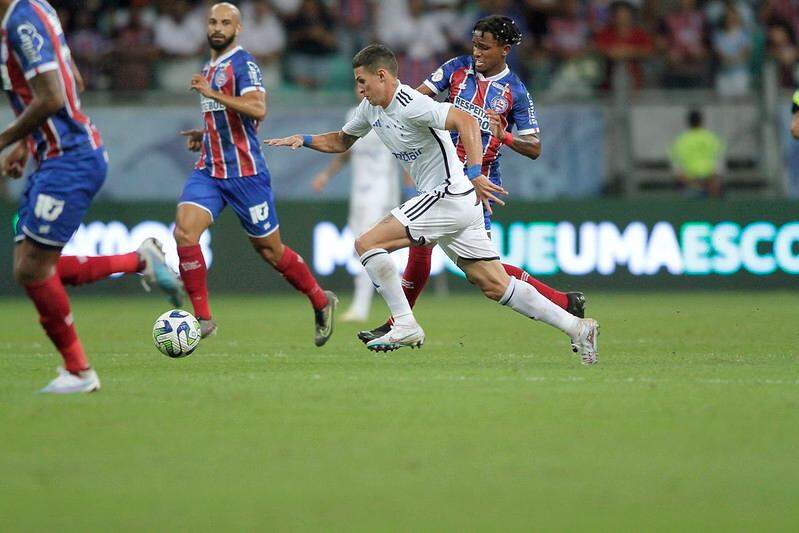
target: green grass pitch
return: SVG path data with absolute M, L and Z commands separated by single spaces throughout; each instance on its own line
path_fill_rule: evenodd
M 34 393 L 53 377 L 58 360 L 38 325 L 31 303 L 21 299 L 0 300 L 0 531 L 429 530 L 793 530 L 799 523 L 799 382 L 797 336 L 799 312 L 795 293 L 590 293 L 589 313 L 601 321 L 600 365 L 582 367 L 561 334 L 474 295 L 422 298 L 417 314 L 428 335 L 424 348 L 373 356 L 353 337 L 358 326 L 339 323 L 331 343 L 319 350 L 312 345 L 311 307 L 300 296 L 218 296 L 212 301 L 221 329 L 189 358 L 172 361 L 155 351 L 150 336 L 153 321 L 168 305 L 154 298 L 92 297 L 73 292 L 78 329 L 104 384 L 101 393 L 74 397 L 50 397 Z M 374 323 L 384 316 L 383 303 L 375 302 Z

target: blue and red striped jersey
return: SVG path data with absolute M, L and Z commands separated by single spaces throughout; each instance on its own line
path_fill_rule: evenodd
M 257 135 L 259 121 L 245 116 L 228 109 L 221 103 L 203 96 L 201 100 L 204 128 L 202 151 L 200 158 L 196 165 L 195 169 L 208 169 L 212 176 L 220 179 L 249 176 L 267 172 L 267 168 Z M 264 92 L 261 71 L 252 56 L 241 47 L 237 47 L 213 61 L 206 64 L 202 72 L 213 89 L 232 96 L 241 96 L 252 91 Z
M 2 40 L 0 47 L 0 73 L 3 85 L 15 114 L 20 115 L 33 99 L 33 93 L 29 81 L 40 73 L 51 71 L 57 72 L 64 91 L 65 105 L 29 136 L 27 140 L 30 151 L 40 161 L 63 155 L 66 151 L 82 149 L 96 149 L 102 146 L 101 136 L 87 115 L 82 110 L 70 51 L 55 9 L 46 0 L 15 0 L 9 7 L 0 25 Z
M 477 119 L 482 132 L 483 150 L 483 170 L 485 174 L 493 164 L 496 175 L 498 171 L 499 150 L 502 145 L 502 140 L 490 134 L 487 109 L 492 109 L 500 115 L 503 130 L 511 132 L 515 125 L 518 135 L 539 134 L 539 127 L 532 98 L 522 81 L 507 67 L 496 75 L 487 78 L 475 70 L 473 56 L 465 55 L 451 59 L 434 72 L 423 83 L 437 94 L 445 90 L 449 90 L 448 100 L 457 108 L 463 110 Z M 456 131 L 451 131 L 452 139 L 457 148 L 458 155 L 463 162 L 466 158 L 465 150 Z

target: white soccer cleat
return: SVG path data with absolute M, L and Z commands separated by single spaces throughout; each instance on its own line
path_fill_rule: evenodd
M 83 371 L 76 375 L 66 370 L 62 367 L 57 368 L 59 375 L 40 391 L 42 393 L 61 394 L 84 393 L 98 391 L 101 387 L 98 375 L 95 370 L 91 369 Z
M 571 346 L 573 351 L 580 353 L 582 365 L 592 365 L 598 363 L 598 345 L 599 325 L 596 320 L 589 318 L 587 319 L 580 319 L 580 333 L 577 338 L 572 339 Z
M 392 326 L 388 333 L 382 336 L 368 342 L 366 345 L 369 350 L 379 352 L 384 352 L 393 351 L 403 347 L 420 348 L 423 344 L 425 340 L 425 335 L 423 329 L 417 324 L 410 326 Z
M 160 241 L 154 238 L 148 238 L 143 241 L 137 250 L 140 260 L 144 261 L 145 266 L 141 273 L 141 282 L 146 291 L 150 292 L 151 286 L 156 285 L 166 293 L 171 303 L 177 307 L 181 307 L 184 297 L 184 288 L 181 278 L 165 263 L 165 256 Z

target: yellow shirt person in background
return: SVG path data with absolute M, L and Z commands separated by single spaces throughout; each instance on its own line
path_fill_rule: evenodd
M 791 124 L 791 134 L 795 139 L 799 139 L 799 89 L 793 94 L 792 107 L 792 112 L 793 116 Z
M 724 152 L 724 145 L 717 135 L 703 127 L 703 117 L 701 112 L 693 109 L 688 116 L 689 129 L 678 136 L 673 143 L 669 150 L 669 155 L 677 180 L 687 195 L 692 196 L 717 198 L 721 196 L 721 173 L 725 167 Z

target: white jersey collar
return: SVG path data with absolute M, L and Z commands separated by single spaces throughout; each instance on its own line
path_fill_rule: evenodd
M 398 79 L 397 80 L 398 84 L 396 89 L 390 101 L 388 106 L 384 109 L 387 111 L 390 108 L 394 106 L 397 100 L 397 95 L 403 87 L 403 83 Z
M 0 25 L 0 28 L 6 29 L 7 24 L 10 16 L 13 11 L 20 0 L 13 0 L 11 4 L 9 5 Z
M 243 48 L 240 46 L 236 46 L 231 50 L 219 57 L 214 61 L 210 61 L 210 66 L 215 67 L 220 63 L 228 59 L 237 52 Z
M 478 80 L 483 80 L 492 82 L 493 81 L 497 81 L 503 78 L 509 74 L 510 70 L 507 65 L 502 71 L 495 75 L 488 77 L 486 77 L 475 69 L 475 75 Z

